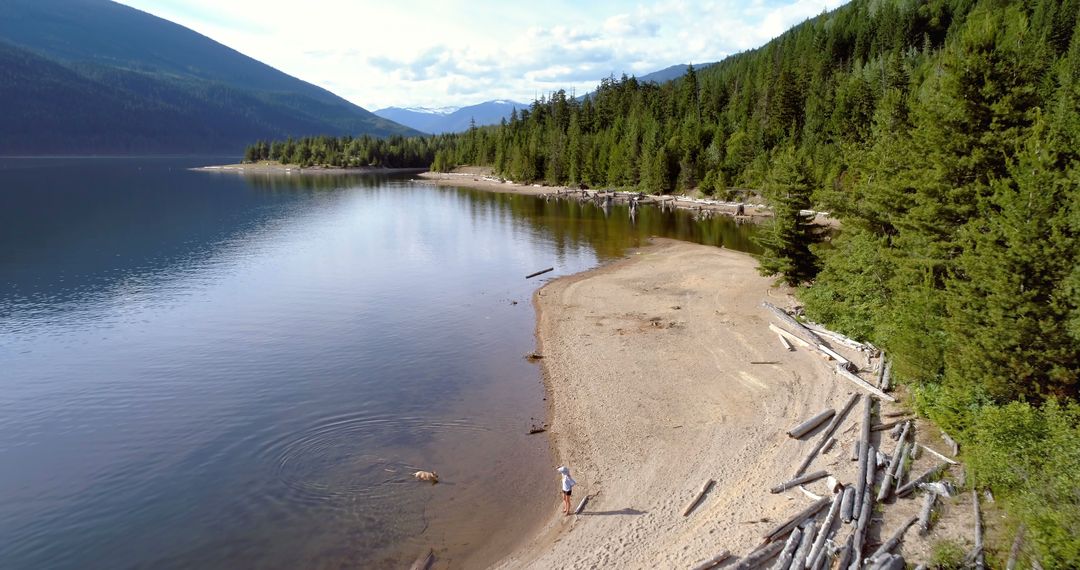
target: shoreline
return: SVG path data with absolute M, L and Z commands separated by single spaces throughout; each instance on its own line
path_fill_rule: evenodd
M 315 166 L 303 168 L 297 165 L 286 165 L 278 163 L 263 162 L 246 164 L 212 165 L 190 168 L 191 171 L 206 172 L 222 172 L 243 174 L 320 175 L 362 174 L 379 173 L 390 173 L 423 172 L 426 168 L 395 168 L 373 167 L 358 167 L 342 168 Z
M 549 443 L 556 463 L 568 465 L 577 482 L 572 508 L 586 495 L 590 498 L 581 515 L 565 517 L 558 511 L 557 478 L 552 470 L 550 509 L 534 534 L 491 568 L 690 567 L 726 549 L 741 557 L 761 543 L 762 532 L 813 502 L 799 487 L 773 495 L 767 490 L 787 476 L 817 442 L 787 438 L 784 431 L 827 407 L 839 408 L 857 388 L 835 376 L 834 366 L 814 350 L 786 350 L 768 326 L 774 319 L 760 303 L 766 300 L 781 307 L 795 304 L 791 291 L 758 274 L 754 257 L 730 250 L 658 238 L 653 243 L 603 266 L 548 282 L 534 293 L 537 345 L 548 404 Z M 813 463 L 845 483 L 855 480 L 858 470 L 848 457 L 858 434 L 856 414 L 849 414 L 835 435 L 838 443 Z M 931 540 L 963 532 L 961 508 L 945 510 L 935 532 L 928 538 L 909 533 L 903 548 L 905 555 L 928 560 Z M 884 534 L 918 510 L 917 501 L 906 500 L 887 507 L 879 533 Z M 706 480 L 717 482 L 687 517 L 682 512 Z M 824 479 L 805 485 L 806 492 L 821 496 L 829 495 Z M 837 348 L 860 367 L 870 365 L 865 354 Z M 930 433 L 934 429 L 920 419 L 919 432 Z M 899 405 L 883 403 L 883 411 L 901 409 Z

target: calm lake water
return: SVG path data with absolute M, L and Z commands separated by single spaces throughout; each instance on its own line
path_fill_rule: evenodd
M 454 567 L 484 565 L 524 536 L 556 506 L 554 467 L 545 436 L 525 435 L 533 417 L 543 422 L 545 403 L 539 369 L 522 358 L 535 347 L 531 294 L 544 279 L 577 272 L 614 258 L 654 234 L 747 250 L 749 230 L 724 218 L 698 223 L 687 213 L 644 208 L 632 224 L 624 206 L 612 208 L 413 183 L 408 175 L 244 176 L 187 171 L 189 166 L 230 161 L 231 159 L 0 159 L 0 569 L 24 569 L 405 567 L 429 548 Z M 436 469 L 442 481 L 434 487 L 409 478 L 412 469 Z M 524 275 L 551 266 L 556 271 L 527 281 Z

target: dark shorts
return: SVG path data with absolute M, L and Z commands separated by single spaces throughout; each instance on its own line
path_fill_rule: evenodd
M 568 497 L 572 495 L 572 490 L 570 491 L 562 491 L 563 494 Z

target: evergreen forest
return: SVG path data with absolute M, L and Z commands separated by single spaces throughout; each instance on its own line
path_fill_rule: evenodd
M 1046 568 L 1080 568 L 1080 134 L 1080 0 L 857 0 L 802 23 L 765 45 L 663 84 L 611 77 L 582 99 L 552 92 L 502 124 L 448 136 L 417 139 L 305 139 L 299 143 L 264 143 L 248 156 L 311 164 L 429 165 L 439 171 L 462 165 L 486 165 L 513 181 L 733 197 L 750 188 L 768 200 L 776 215 L 760 233 L 761 270 L 797 287 L 808 317 L 883 348 L 918 410 L 958 440 L 968 469 L 967 485 L 993 491 L 1009 516 L 995 535 L 1006 542 L 1023 522 L 1034 552 Z M 829 211 L 842 228 L 827 244 L 802 209 Z

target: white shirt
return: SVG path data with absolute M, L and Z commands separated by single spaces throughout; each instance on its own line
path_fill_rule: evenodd
M 576 481 L 567 475 L 562 475 L 562 492 L 569 492 L 574 485 L 576 485 Z

